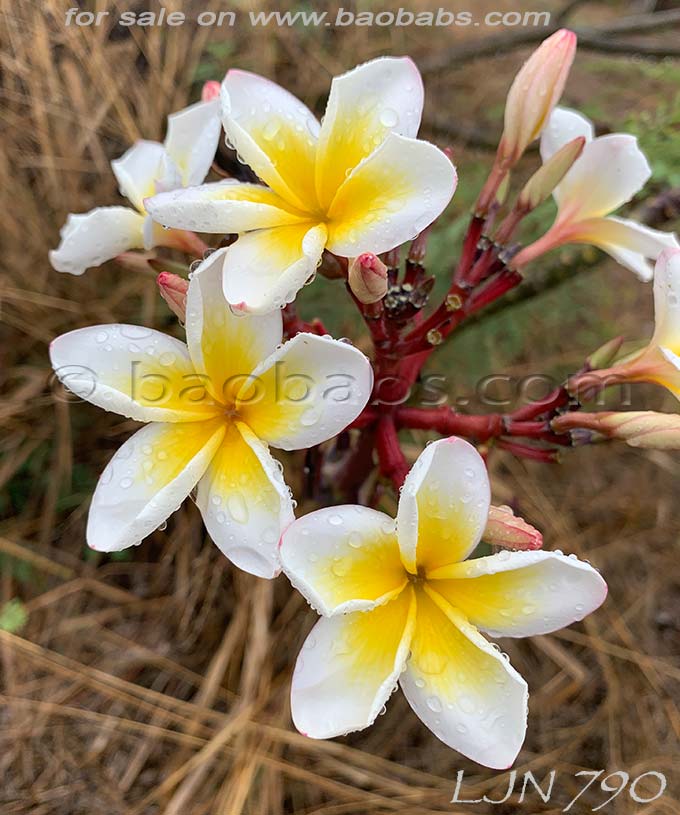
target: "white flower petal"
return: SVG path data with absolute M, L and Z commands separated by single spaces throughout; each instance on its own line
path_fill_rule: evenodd
M 291 211 L 286 202 L 272 190 L 259 184 L 242 183 L 228 179 L 185 189 L 179 189 L 155 195 L 145 201 L 147 210 L 157 222 L 165 226 L 211 233 L 235 233 L 299 223 L 308 218 Z
M 659 255 L 654 273 L 655 330 L 652 345 L 666 346 L 680 350 L 680 247 L 666 249 Z
M 395 687 L 408 655 L 415 615 L 413 589 L 409 587 L 396 598 L 369 612 L 357 612 L 320 619 L 308 636 L 299 654 L 292 680 L 291 707 L 294 724 L 303 734 L 316 739 L 330 738 L 367 727 L 375 720 Z
M 652 276 L 652 267 L 648 260 L 655 261 L 664 249 L 680 247 L 676 235 L 647 227 L 630 220 L 612 216 L 605 218 L 593 218 L 575 223 L 567 232 L 569 241 L 595 245 L 608 253 L 623 265 L 635 273 L 644 281 L 649 281 Z
M 300 333 L 287 342 L 254 369 L 252 380 L 244 385 L 238 397 L 237 407 L 241 417 L 259 437 L 275 447 L 290 450 L 308 448 L 334 437 L 357 417 L 368 401 L 372 386 L 372 367 L 363 353 L 348 343 L 307 333 Z
M 329 222 L 328 250 L 342 256 L 353 257 L 365 252 L 380 253 L 391 249 L 414 237 L 436 219 L 448 204 L 455 191 L 457 180 L 455 168 L 445 154 L 432 144 L 391 133 L 371 155 L 359 163 L 339 189 L 328 212 Z
M 218 409 L 196 374 L 186 345 L 175 338 L 142 326 L 113 324 L 88 327 L 72 331 L 55 339 L 50 346 L 50 362 L 61 382 L 76 395 L 102 408 L 140 421 L 183 422 L 202 420 L 215 415 Z
M 570 222 L 609 215 L 631 199 L 645 184 L 651 175 L 651 169 L 645 156 L 639 148 L 635 137 L 624 134 L 612 134 L 596 138 L 585 146 L 583 151 L 557 188 L 555 195 L 559 208 L 559 218 Z
M 221 249 L 209 255 L 193 273 L 188 287 L 185 325 L 189 350 L 196 372 L 205 376 L 207 387 L 217 400 L 228 404 L 232 402 L 238 390 L 258 364 L 272 353 L 281 342 L 283 329 L 281 313 L 277 311 L 262 315 L 243 314 L 238 316 L 230 310 L 223 294 L 223 266 L 228 249 Z
M 490 503 L 490 486 L 483 459 L 472 445 L 456 436 L 429 444 L 420 455 L 406 478 L 400 495 L 397 519 L 398 536 L 403 564 L 413 574 L 419 566 L 427 572 L 465 559 L 479 543 L 487 523 Z
M 390 132 L 414 138 L 419 129 L 423 106 L 424 92 L 421 76 L 415 64 L 410 58 L 381 57 L 363 64 L 333 79 L 318 142 L 316 177 L 318 197 L 323 208 L 329 206 L 348 173 L 381 144 Z
M 221 92 L 223 123 L 228 140 L 235 148 L 243 161 L 251 167 L 258 177 L 290 203 L 303 209 L 314 209 L 316 204 L 314 181 L 314 166 L 319 125 L 316 119 L 306 106 L 290 93 L 273 82 L 255 74 L 239 70 L 230 70 L 223 81 Z
M 594 128 L 592 122 L 584 116 L 576 111 L 564 108 L 556 108 L 551 115 L 547 125 L 541 134 L 540 149 L 542 161 L 546 162 L 567 143 L 579 137 L 584 137 L 587 143 L 594 139 Z
M 127 207 L 100 207 L 83 214 L 70 214 L 61 231 L 61 241 L 58 248 L 49 252 L 50 263 L 56 271 L 79 275 L 83 274 L 87 269 L 101 264 L 128 250 L 144 248 L 143 228 L 144 216 Z
M 463 613 L 471 624 L 494 636 L 524 637 L 549 633 L 582 619 L 601 605 L 608 594 L 606 583 L 597 571 L 587 563 L 560 553 L 547 551 L 521 552 L 504 551 L 491 556 L 479 558 L 434 571 L 429 576 L 432 587 L 452 605 Z
M 322 509 L 308 514 L 297 520 L 286 529 L 281 539 L 280 556 L 283 569 L 291 582 L 321 615 L 328 616 L 354 611 L 367 611 L 385 603 L 396 596 L 407 584 L 407 576 L 400 559 L 394 521 L 383 513 L 363 506 L 336 506 Z
M 283 480 L 279 463 L 272 458 L 267 449 L 244 424 L 229 425 L 223 441 L 199 483 L 196 502 L 212 539 L 227 558 L 244 571 L 265 578 L 273 578 L 279 573 L 280 567 L 277 550 L 281 533 L 294 518 L 291 495 Z
M 140 212 L 144 212 L 144 199 L 154 194 L 156 190 L 156 182 L 172 170 L 168 163 L 165 149 L 162 144 L 152 141 L 141 140 L 137 142 L 131 147 L 118 159 L 111 162 L 111 166 L 119 185 L 121 194 L 128 198 Z
M 298 292 L 314 275 L 325 246 L 327 233 L 324 225 L 303 224 L 259 230 L 242 235 L 229 249 L 224 264 L 224 291 L 227 301 L 237 310 L 262 314 L 281 307 L 295 299 Z
M 105 469 L 97 484 L 88 516 L 87 533 L 88 546 L 98 551 L 118 551 L 139 543 L 175 511 L 199 481 L 221 441 L 225 426 L 221 420 L 180 424 L 152 423 L 137 431 L 116 453 Z
M 505 769 L 512 765 L 523 742 L 526 730 L 528 695 L 526 682 L 490 643 L 454 609 L 432 590 L 418 591 L 416 622 L 407 669 L 400 679 L 400 685 L 414 712 L 441 741 L 478 763 L 496 769 Z
M 218 145 L 221 128 L 219 99 L 206 102 L 199 102 L 169 116 L 164 149 L 179 169 L 182 186 L 193 186 L 201 183 L 210 169 Z

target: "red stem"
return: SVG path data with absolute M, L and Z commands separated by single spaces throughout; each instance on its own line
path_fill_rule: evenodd
M 482 235 L 485 223 L 485 219 L 474 214 L 471 220 L 464 241 L 460 258 L 453 277 L 453 284 L 462 284 L 465 276 L 474 262 L 479 241 Z
M 571 398 L 565 387 L 561 386 L 553 391 L 545 400 L 531 403 L 514 411 L 511 416 L 514 421 L 530 421 L 554 411 L 569 404 Z
M 496 443 L 497 448 L 507 451 L 518 457 L 545 463 L 555 463 L 559 461 L 559 451 L 552 449 L 535 447 L 510 440 L 499 439 Z
M 502 414 L 474 415 L 459 414 L 447 406 L 432 408 L 398 407 L 395 412 L 395 419 L 397 426 L 406 428 L 432 430 L 444 436 L 457 435 L 464 436 L 481 442 L 506 433 Z
M 410 468 L 400 446 L 396 426 L 392 415 L 388 414 L 381 417 L 377 424 L 376 430 L 375 445 L 378 456 L 380 473 L 391 480 L 396 491 L 401 487 Z

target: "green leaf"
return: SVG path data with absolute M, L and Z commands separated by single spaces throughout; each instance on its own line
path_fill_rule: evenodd
M 18 598 L 13 598 L 0 608 L 0 629 L 12 633 L 19 631 L 24 627 L 28 619 L 28 615 L 24 605 Z

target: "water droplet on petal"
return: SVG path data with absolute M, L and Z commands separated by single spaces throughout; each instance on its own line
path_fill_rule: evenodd
M 227 502 L 227 507 L 233 519 L 238 523 L 244 524 L 248 521 L 249 515 L 247 506 L 243 495 L 239 492 L 235 492 L 228 497 Z
M 399 116 L 397 112 L 393 109 L 389 108 L 384 108 L 381 112 L 379 118 L 381 123 L 384 127 L 391 128 L 397 125 L 399 120 Z

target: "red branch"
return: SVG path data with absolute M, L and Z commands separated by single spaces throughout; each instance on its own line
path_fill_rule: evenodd
M 401 487 L 410 468 L 399 443 L 397 431 L 393 417 L 388 414 L 379 419 L 376 428 L 375 445 L 378 456 L 379 467 L 381 475 L 391 480 L 396 491 Z

